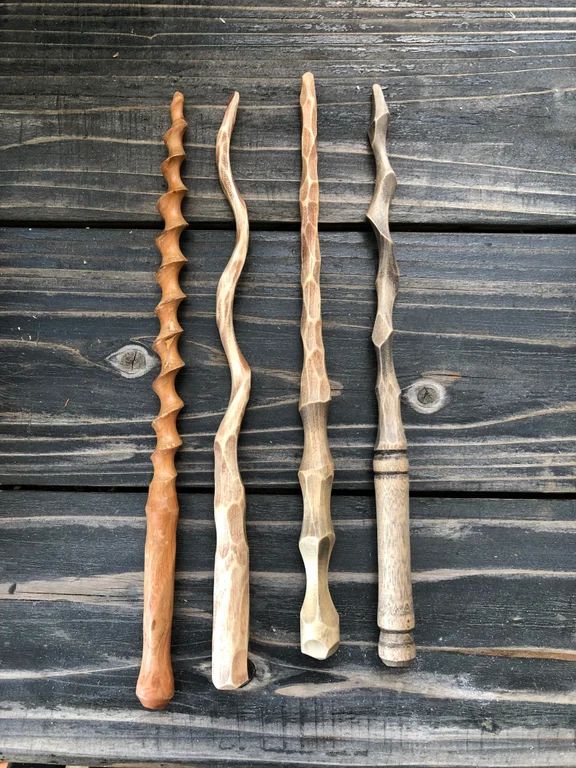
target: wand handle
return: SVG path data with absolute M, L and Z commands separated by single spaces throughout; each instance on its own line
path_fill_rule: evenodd
M 377 621 L 380 631 L 378 651 L 381 659 L 387 666 L 407 666 L 415 656 L 416 650 L 411 631 L 415 626 L 412 598 L 409 528 L 409 496 L 408 463 L 404 452 L 400 451 L 378 459 L 377 453 L 374 460 L 376 500 L 378 554 L 378 614 Z
M 301 229 L 301 279 L 303 298 L 301 321 L 301 334 L 303 346 L 303 362 L 299 408 L 304 430 L 304 450 L 298 475 L 304 500 L 303 522 L 299 545 L 306 572 L 306 590 L 300 616 L 301 649 L 303 653 L 323 660 L 336 651 L 339 644 L 339 618 L 330 594 L 328 580 L 329 562 L 335 539 L 330 512 L 330 501 L 334 470 L 327 434 L 327 420 L 330 398 L 330 386 L 326 370 L 322 331 L 320 282 L 320 253 L 318 233 L 319 191 L 317 167 L 317 106 L 313 74 L 307 73 L 303 75 L 300 100 L 302 115 L 302 175 L 300 191 Z
M 177 416 L 183 405 L 175 387 L 176 376 L 184 364 L 177 348 L 182 329 L 177 318 L 178 308 L 185 295 L 179 287 L 179 273 L 186 260 L 179 247 L 180 235 L 187 226 L 181 212 L 181 205 L 187 190 L 181 179 L 180 169 L 185 156 L 182 140 L 187 125 L 183 116 L 183 94 L 175 92 L 171 106 L 172 125 L 163 137 L 169 153 L 161 167 L 169 189 L 159 200 L 157 207 L 165 223 L 164 231 L 155 239 L 163 261 L 155 277 L 162 290 L 162 297 L 155 310 L 161 328 L 153 346 L 160 359 L 161 369 L 152 387 L 160 400 L 160 411 L 152 423 L 158 440 L 152 456 L 154 475 L 150 484 L 146 508 L 147 528 L 145 550 L 144 585 L 143 652 L 136 693 L 143 706 L 150 709 L 162 709 L 173 698 L 174 686 L 170 650 L 174 595 L 176 532 L 179 509 L 176 488 L 175 454 L 182 442 L 177 430 Z
M 377 239 L 379 255 L 379 267 L 376 280 L 377 310 L 372 339 L 376 350 L 378 369 L 376 390 L 378 403 L 378 430 L 374 459 L 378 552 L 378 625 L 380 629 L 379 656 L 386 665 L 394 667 L 407 666 L 415 656 L 416 651 L 411 632 L 415 625 L 412 596 L 409 525 L 409 497 L 407 448 L 400 407 L 400 389 L 394 369 L 392 353 L 392 314 L 398 288 L 399 276 L 389 229 L 389 206 L 396 187 L 396 178 L 389 162 L 386 150 L 386 136 L 389 114 L 380 85 L 373 85 L 374 113 L 370 136 L 376 162 L 376 179 L 373 197 L 367 214 Z
M 230 144 L 239 102 L 239 94 L 235 92 L 229 102 L 217 137 L 216 148 L 216 159 L 221 186 L 233 211 L 236 225 L 236 239 L 235 246 L 218 284 L 216 300 L 216 320 L 231 374 L 231 391 L 228 406 L 215 438 L 215 488 L 214 509 L 217 539 L 214 578 L 212 657 L 212 678 L 214 686 L 219 689 L 236 689 L 248 681 L 249 601 L 249 557 L 245 521 L 246 499 L 237 459 L 238 438 L 251 387 L 251 371 L 236 341 L 233 320 L 233 307 L 236 287 L 246 259 L 249 237 L 249 224 L 246 206 L 237 189 L 230 166 Z

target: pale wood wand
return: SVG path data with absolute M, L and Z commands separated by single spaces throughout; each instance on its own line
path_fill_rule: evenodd
M 160 330 L 153 347 L 160 359 L 161 368 L 153 387 L 160 401 L 160 410 L 153 423 L 158 442 L 152 456 L 154 472 L 150 485 L 146 508 L 147 528 L 145 551 L 144 585 L 143 649 L 141 666 L 136 693 L 143 706 L 152 709 L 162 709 L 174 695 L 174 684 L 170 653 L 174 592 L 176 533 L 179 509 L 176 486 L 175 454 L 182 442 L 177 430 L 177 416 L 184 403 L 176 392 L 175 379 L 184 364 L 178 350 L 178 342 L 182 332 L 177 315 L 179 305 L 185 296 L 179 285 L 179 273 L 186 260 L 179 246 L 181 232 L 188 226 L 180 210 L 187 190 L 181 179 L 180 170 L 185 154 L 182 141 L 187 124 L 183 115 L 183 94 L 175 92 L 171 106 L 171 126 L 163 137 L 169 153 L 161 167 L 169 189 L 159 200 L 157 207 L 165 223 L 164 231 L 155 239 L 162 258 L 156 278 L 163 292 L 156 309 Z
M 249 237 L 249 224 L 246 206 L 237 189 L 230 166 L 230 142 L 235 123 L 240 95 L 235 91 L 228 104 L 216 141 L 216 159 L 221 186 L 233 211 L 236 225 L 236 239 L 235 246 L 218 284 L 216 302 L 216 318 L 221 340 L 231 373 L 231 392 L 227 409 L 217 432 L 214 445 L 215 459 L 215 488 L 214 509 L 217 537 L 214 578 L 212 657 L 212 679 L 215 687 L 221 689 L 236 689 L 248 681 L 249 589 L 249 557 L 245 521 L 246 500 L 237 457 L 238 436 L 251 389 L 251 371 L 236 341 L 233 320 L 233 307 L 236 287 L 246 259 Z
M 304 450 L 298 474 L 304 501 L 303 521 L 299 545 L 306 572 L 306 590 L 300 616 L 301 652 L 323 660 L 336 651 L 339 644 L 339 618 L 329 591 L 328 574 L 329 562 L 335 539 L 330 512 L 330 501 L 334 470 L 327 434 L 327 419 L 331 393 L 326 369 L 322 332 L 320 281 L 320 253 L 318 233 L 319 193 L 317 166 L 317 107 L 314 78 L 310 72 L 302 76 L 300 103 L 302 115 L 302 174 L 300 190 L 301 232 L 301 279 L 303 302 L 301 321 L 301 334 L 303 346 L 303 361 L 299 407 L 304 433 Z
M 374 458 L 378 552 L 378 623 L 380 634 L 378 650 L 380 658 L 387 666 L 396 667 L 407 666 L 415 656 L 416 650 L 411 631 L 415 625 L 412 595 L 409 520 L 409 490 L 407 448 L 400 407 L 400 389 L 395 373 L 392 354 L 392 314 L 398 287 L 399 276 L 389 229 L 389 206 L 396 188 L 396 177 L 390 165 L 386 149 L 386 137 L 389 114 L 381 88 L 376 83 L 373 87 L 373 121 L 369 135 L 376 162 L 376 181 L 372 200 L 367 213 L 377 239 L 379 255 L 379 267 L 376 280 L 377 310 L 372 338 L 376 350 L 378 369 L 376 390 L 378 403 L 378 429 Z

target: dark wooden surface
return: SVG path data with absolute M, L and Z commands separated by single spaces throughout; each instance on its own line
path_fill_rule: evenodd
M 188 96 L 188 165 L 183 178 L 192 191 L 184 212 L 191 221 L 230 221 L 230 211 L 219 189 L 213 158 L 214 137 L 232 87 L 241 91 L 240 115 L 232 155 L 238 183 L 248 203 L 253 222 L 297 222 L 299 174 L 299 77 L 308 68 L 317 75 L 319 105 L 319 169 L 322 182 L 321 219 L 334 224 L 363 222 L 373 185 L 373 164 L 366 137 L 372 82 L 380 81 L 391 107 L 390 153 L 399 181 L 391 219 L 412 226 L 417 223 L 565 226 L 575 224 L 573 131 L 574 119 L 574 9 L 567 2 L 507 4 L 425 0 L 417 3 L 297 1 L 284 4 L 203 1 L 199 3 L 2 2 L 0 85 L 4 94 L 0 130 L 3 159 L 1 215 L 7 220 L 154 222 L 167 100 L 176 86 Z
M 402 389 L 414 490 L 557 492 L 571 489 L 574 475 L 574 365 L 573 284 L 576 278 L 576 236 L 471 234 L 398 233 L 396 250 L 402 273 L 402 289 L 397 302 L 395 356 Z M 159 368 L 150 346 L 157 332 L 155 268 L 158 258 L 151 231 L 33 229 L 0 229 L 4 284 L 0 289 L 6 335 L 1 343 L 5 379 L 1 478 L 8 484 L 146 486 L 154 437 L 149 425 L 158 404 L 150 386 Z M 299 258 L 299 234 L 290 232 L 254 232 L 236 303 L 236 325 L 242 348 L 254 371 L 254 385 L 241 439 L 241 465 L 246 483 L 255 488 L 298 488 L 297 472 L 302 450 L 302 431 L 297 406 L 301 364 Z M 329 434 L 336 464 L 335 487 L 348 490 L 372 488 L 371 467 L 376 419 L 374 356 L 370 335 L 375 309 L 376 247 L 371 233 L 322 233 L 324 322 L 327 363 L 333 391 Z M 215 286 L 233 246 L 234 232 L 194 231 L 182 238 L 190 261 L 181 281 L 188 298 L 180 310 L 186 332 L 181 344 L 187 364 L 178 381 L 186 405 L 179 423 L 185 442 L 179 458 L 181 486 L 202 487 L 212 485 L 212 442 L 227 402 L 228 371 L 214 322 Z M 436 383 L 445 399 L 438 411 L 412 396 L 422 379 Z M 121 350 L 132 344 L 127 354 L 127 369 Z
M 574 117 L 575 9 L 566 3 L 509 5 L 455 1 L 394 4 L 297 0 L 288 4 L 197 1 L 172 3 L 0 2 L 0 345 L 2 356 L 0 439 L 0 758 L 68 764 L 179 763 L 190 766 L 268 765 L 574 767 L 576 535 L 574 499 Z M 154 358 L 157 198 L 163 189 L 159 168 L 171 94 L 178 87 L 187 96 L 187 216 L 184 324 L 180 474 L 181 499 L 174 641 L 176 696 L 167 712 L 144 712 L 134 696 L 140 650 L 145 489 L 151 475 Z M 391 213 L 402 282 L 395 313 L 395 350 L 412 471 L 412 532 L 418 659 L 410 671 L 386 670 L 377 659 L 374 505 L 369 472 L 376 419 L 372 344 L 376 247 L 363 221 L 374 177 L 366 136 L 372 81 L 382 84 L 391 109 L 390 152 L 400 185 Z M 242 93 L 231 159 L 255 229 L 236 305 L 238 339 L 253 369 L 253 392 L 241 440 L 240 463 L 247 486 L 252 578 L 251 684 L 239 692 L 217 693 L 209 682 L 213 535 L 211 443 L 228 398 L 228 376 L 214 324 L 214 287 L 234 242 L 229 211 L 217 185 L 212 146 L 231 89 Z M 307 659 L 298 651 L 298 616 L 304 581 L 297 545 L 301 507 L 296 474 L 303 442 L 297 407 L 300 362 L 298 205 L 299 77 L 308 68 L 316 74 L 318 90 L 325 343 L 333 396 L 329 433 L 336 466 L 332 591 L 341 616 L 342 647 L 327 663 Z
M 576 539 L 573 501 L 417 498 L 412 503 L 415 605 L 418 623 L 418 661 L 410 671 L 385 670 L 377 657 L 374 509 L 372 496 L 335 496 L 333 506 L 337 542 L 333 559 L 333 597 L 341 613 L 342 647 L 326 664 L 301 656 L 298 646 L 298 614 L 304 583 L 297 547 L 300 522 L 299 495 L 249 494 L 252 583 L 251 658 L 256 669 L 250 686 L 232 694 L 213 690 L 209 674 L 213 537 L 211 494 L 183 494 L 179 541 L 174 648 L 177 695 L 166 713 L 144 713 L 133 698 L 140 639 L 144 493 L 4 492 L 1 540 L 10 554 L 0 588 L 4 638 L 0 730 L 4 751 L 18 758 L 40 750 L 58 762 L 74 754 L 79 761 L 184 760 L 209 756 L 247 761 L 357 765 L 460 765 L 459 751 L 466 749 L 474 765 L 572 765 L 575 693 L 573 686 L 573 555 Z

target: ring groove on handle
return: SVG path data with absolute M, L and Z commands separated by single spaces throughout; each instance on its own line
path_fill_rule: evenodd
M 378 650 L 381 660 L 388 666 L 406 666 L 415 658 L 416 650 L 411 631 L 415 625 L 412 594 L 410 554 L 408 462 L 406 452 L 406 440 L 400 411 L 400 388 L 395 374 L 392 352 L 393 323 L 392 314 L 398 287 L 399 276 L 389 229 L 389 208 L 396 186 L 396 178 L 388 159 L 386 148 L 386 137 L 389 114 L 380 85 L 373 85 L 374 108 L 373 121 L 369 135 L 376 162 L 376 178 L 373 196 L 367 214 L 377 239 L 379 255 L 379 267 L 376 280 L 377 310 L 372 337 L 376 352 L 378 368 L 376 390 L 378 405 L 378 432 L 375 447 L 374 463 L 378 550 L 378 625 L 381 631 Z

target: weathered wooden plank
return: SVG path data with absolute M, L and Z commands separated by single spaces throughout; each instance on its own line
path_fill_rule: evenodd
M 573 661 L 574 585 L 573 556 L 576 532 L 573 501 L 416 498 L 412 501 L 415 598 L 419 655 L 415 668 L 405 673 L 382 668 L 376 653 L 373 498 L 335 495 L 333 507 L 337 541 L 333 561 L 333 593 L 341 615 L 343 645 L 326 664 L 302 657 L 298 650 L 298 612 L 304 585 L 297 547 L 301 500 L 297 495 L 248 495 L 248 513 L 252 566 L 252 660 L 256 670 L 251 685 L 233 695 L 215 692 L 209 678 L 213 535 L 211 494 L 182 494 L 174 648 L 177 694 L 166 714 L 143 713 L 133 696 L 140 644 L 142 561 L 145 493 L 2 492 L 0 501 L 7 512 L 0 521 L 0 588 L 4 633 L 1 669 L 0 754 L 22 759 L 60 759 L 101 763 L 112 760 L 243 760 L 258 765 L 280 759 L 283 764 L 384 765 L 460 765 L 464 753 L 470 764 L 481 766 L 569 765 L 573 750 L 571 722 L 576 696 L 567 662 Z
M 2 752 L 20 759 L 78 760 L 98 764 L 114 761 L 143 760 L 168 763 L 195 760 L 211 766 L 211 760 L 244 764 L 393 766 L 462 766 L 464 760 L 475 766 L 562 766 L 572 768 L 574 756 L 572 718 L 574 692 L 550 688 L 551 676 L 568 678 L 565 662 L 495 659 L 422 653 L 418 667 L 402 676 L 390 675 L 374 667 L 367 672 L 364 649 L 353 649 L 347 668 L 319 670 L 295 650 L 291 654 L 283 650 L 280 658 L 269 648 L 258 648 L 254 657 L 258 666 L 252 692 L 242 689 L 237 696 L 216 696 L 210 688 L 208 658 L 186 657 L 176 666 L 178 700 L 164 713 L 143 712 L 132 701 L 135 664 L 121 665 L 107 673 L 94 670 L 78 679 L 55 677 L 24 683 L 32 693 L 47 702 L 24 710 L 19 703 L 17 689 L 23 684 L 6 683 L 0 719 Z
M 191 190 L 185 216 L 192 221 L 228 221 L 231 217 L 217 182 L 213 154 L 216 133 L 230 90 L 237 87 L 243 95 L 233 149 L 235 174 L 254 221 L 297 221 L 299 165 L 299 77 L 307 68 L 315 71 L 318 90 L 321 193 L 321 219 L 326 222 L 362 222 L 372 189 L 373 167 L 366 136 L 370 115 L 370 85 L 376 80 L 384 86 L 391 111 L 390 153 L 400 183 L 391 214 L 395 223 L 574 225 L 572 127 L 575 118 L 573 8 L 562 3 L 550 7 L 444 2 L 381 8 L 379 4 L 313 2 L 263 6 L 234 2 L 159 5 L 155 3 L 2 3 L 0 145 L 3 151 L 0 215 L 6 220 L 152 221 L 160 184 L 158 167 L 163 155 L 161 136 L 167 124 L 167 103 L 176 86 L 187 95 L 189 163 L 184 179 Z
M 570 597 L 574 584 L 573 558 L 576 524 L 573 519 L 557 518 L 556 509 L 567 515 L 574 514 L 574 502 L 550 502 L 539 516 L 540 500 L 502 503 L 515 515 L 530 513 L 529 519 L 500 518 L 500 500 L 456 500 L 415 498 L 412 504 L 413 563 L 415 588 L 420 597 L 419 613 L 428 617 L 417 633 L 421 644 L 463 646 L 473 638 L 477 646 L 539 646 L 553 625 L 558 646 L 570 645 L 572 613 Z M 35 493 L 5 492 L 0 496 L 7 511 L 0 523 L 4 556 L 0 598 L 9 602 L 69 602 L 68 614 L 86 607 L 91 612 L 110 606 L 122 613 L 141 610 L 141 591 L 145 496 L 138 494 Z M 304 588 L 303 570 L 297 544 L 301 520 L 301 501 L 298 496 L 267 496 L 251 495 L 248 517 L 253 593 L 263 612 L 253 612 L 252 627 L 256 636 L 298 645 L 297 604 Z M 376 555 L 373 497 L 336 496 L 333 504 L 337 542 L 331 565 L 333 588 L 342 606 L 342 638 L 349 642 L 367 641 L 374 633 Z M 212 495 L 183 495 L 179 538 L 178 591 L 186 622 L 191 609 L 199 639 L 208 640 L 214 543 Z M 57 633 L 49 642 L 50 652 L 72 659 L 92 642 L 90 625 L 69 637 L 70 648 Z M 269 604 L 281 606 L 270 630 Z M 45 643 L 53 633 L 51 622 L 44 620 Z M 26 639 L 12 649 L 16 654 L 24 651 Z M 552 582 L 557 596 L 545 598 Z M 63 561 L 61 551 L 70 553 Z M 51 612 L 50 606 L 38 610 Z
M 396 367 L 405 395 L 404 409 L 414 489 L 557 491 L 574 489 L 573 370 L 574 236 L 450 235 L 397 233 L 397 252 L 402 275 L 395 320 Z M 3 400 L 0 477 L 4 483 L 116 485 L 146 486 L 151 472 L 149 457 L 154 441 L 150 422 L 158 406 L 150 385 L 158 368 L 150 346 L 158 328 L 152 312 L 158 298 L 153 273 L 158 261 L 152 232 L 96 230 L 8 230 L 1 231 Z M 303 446 L 297 405 L 301 362 L 298 233 L 261 232 L 254 234 L 236 305 L 238 338 L 253 369 L 253 390 L 241 439 L 240 462 L 248 486 L 297 487 L 297 469 Z M 376 420 L 374 355 L 370 340 L 374 311 L 375 243 L 369 233 L 323 233 L 322 281 L 327 363 L 333 391 L 329 434 L 336 464 L 336 485 L 341 488 L 372 488 L 371 461 Z M 178 381 L 186 405 L 180 424 L 184 440 L 179 466 L 181 486 L 212 486 L 212 439 L 228 398 L 228 374 L 214 323 L 215 284 L 232 248 L 233 232 L 189 232 L 182 243 L 190 262 L 182 284 L 189 297 L 182 307 L 184 334 L 182 348 L 187 367 Z M 435 404 L 419 403 L 422 379 L 439 399 Z

